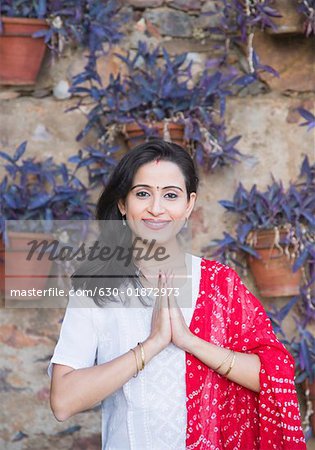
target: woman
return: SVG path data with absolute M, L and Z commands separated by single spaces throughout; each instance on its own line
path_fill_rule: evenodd
M 61 330 L 61 334 L 49 367 L 51 377 L 51 406 L 57 420 L 61 421 L 102 402 L 102 448 L 108 450 L 255 449 L 297 450 L 306 448 L 302 431 L 294 383 L 294 361 L 272 331 L 271 324 L 258 300 L 249 292 L 235 271 L 225 265 L 186 253 L 182 249 L 180 237 L 196 201 L 198 180 L 192 158 L 179 146 L 158 139 L 139 146 L 124 156 L 115 169 L 108 184 L 98 202 L 97 219 L 105 223 L 101 227 L 101 242 L 112 240 L 114 246 L 133 248 L 133 257 L 129 265 L 119 258 L 105 261 L 88 261 L 74 274 L 73 283 L 77 293 L 82 288 L 90 289 L 93 298 L 75 295 L 70 298 Z M 140 250 L 154 252 L 155 258 L 140 258 Z M 112 297 L 103 298 L 105 288 L 111 288 Z

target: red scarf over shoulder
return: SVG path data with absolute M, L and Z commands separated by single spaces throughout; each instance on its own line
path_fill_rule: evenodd
M 191 354 L 186 353 L 187 432 L 186 441 L 186 449 L 234 450 L 238 449 L 247 450 L 306 450 L 294 382 L 294 360 L 273 332 L 270 321 L 258 299 L 248 290 L 234 270 L 218 262 L 201 259 L 201 277 L 199 295 L 189 330 L 199 337 L 214 344 L 240 352 L 257 354 L 261 360 L 260 379 L 261 390 L 259 394 L 228 380 L 211 369 Z

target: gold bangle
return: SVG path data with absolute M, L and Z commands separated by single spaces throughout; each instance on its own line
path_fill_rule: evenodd
M 145 356 L 143 344 L 140 341 L 138 344 L 140 347 L 141 356 L 142 362 L 142 366 L 140 370 L 140 371 L 144 369 L 145 365 Z
M 129 349 L 132 351 L 135 357 L 137 371 L 135 375 L 133 375 L 134 378 L 138 376 L 139 372 L 138 359 L 136 353 L 136 352 L 133 348 Z
M 230 372 L 232 369 L 234 365 L 236 357 L 236 354 L 233 350 L 233 357 L 229 368 L 223 376 L 227 377 Z
M 216 371 L 218 371 L 227 361 L 233 352 L 233 350 L 230 350 L 227 356 L 226 357 L 217 368 L 213 369 Z

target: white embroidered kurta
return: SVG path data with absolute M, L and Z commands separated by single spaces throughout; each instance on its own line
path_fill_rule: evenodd
M 102 450 L 184 450 L 186 441 L 186 415 L 185 352 L 171 343 L 168 347 L 154 357 L 136 378 L 132 378 L 121 388 L 102 402 Z M 52 363 L 64 364 L 77 369 L 107 362 L 127 352 L 149 336 L 151 328 L 152 307 L 144 307 L 137 298 L 139 307 L 118 307 L 116 303 L 109 307 L 101 308 L 97 307 L 91 298 L 74 296 L 70 298 L 62 325 L 60 336 L 47 372 L 51 375 Z M 192 273 L 192 277 L 181 290 L 181 297 L 184 294 L 186 300 L 185 307 L 181 306 L 180 298 L 176 297 L 186 322 L 189 327 L 199 291 L 201 258 L 186 253 L 186 266 Z

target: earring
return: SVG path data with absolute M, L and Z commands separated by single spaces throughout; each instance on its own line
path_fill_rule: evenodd
M 126 226 L 126 219 L 125 221 L 126 215 L 123 215 L 122 218 L 122 222 L 123 226 Z

